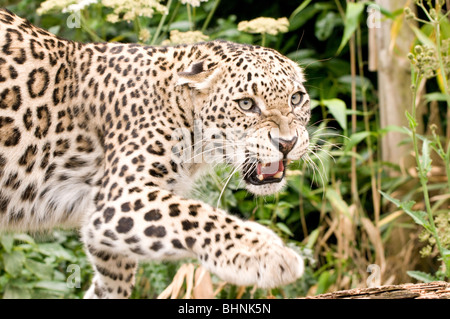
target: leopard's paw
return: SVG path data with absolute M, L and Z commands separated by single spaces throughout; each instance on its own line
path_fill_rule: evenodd
M 304 262 L 301 256 L 292 249 L 286 246 L 278 236 L 268 229 L 258 224 L 251 222 L 246 222 L 246 228 L 251 227 L 251 231 L 245 234 L 237 240 L 233 240 L 233 243 L 229 243 L 226 249 L 216 258 L 210 259 L 203 264 L 222 279 L 233 284 L 246 286 L 255 285 L 261 288 L 272 288 L 285 285 L 293 282 L 302 276 L 304 269 Z

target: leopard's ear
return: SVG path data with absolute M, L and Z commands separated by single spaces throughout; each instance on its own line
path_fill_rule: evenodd
M 217 67 L 217 63 L 208 63 L 208 65 L 206 61 L 200 61 L 192 64 L 184 71 L 178 73 L 179 78 L 176 85 L 187 85 L 192 88 L 199 90 L 204 90 L 208 88 L 216 76 L 219 70 Z

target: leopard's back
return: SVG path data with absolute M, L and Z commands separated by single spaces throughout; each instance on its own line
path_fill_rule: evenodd
M 100 144 L 101 130 L 83 99 L 83 71 L 90 62 L 88 54 L 79 57 L 80 44 L 61 39 L 2 9 L 0 13 L 0 229 L 17 230 L 43 230 L 59 225 L 72 227 L 80 225 L 83 214 L 92 207 L 94 193 L 102 175 L 103 150 Z

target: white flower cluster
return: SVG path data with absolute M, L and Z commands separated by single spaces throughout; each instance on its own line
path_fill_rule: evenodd
M 102 0 L 102 4 L 106 7 L 113 8 L 113 12 L 107 16 L 107 21 L 115 23 L 121 20 L 130 21 L 135 19 L 136 17 L 143 16 L 151 18 L 156 11 L 162 14 L 166 14 L 168 11 L 167 7 L 161 4 L 159 0 Z
M 201 2 L 206 2 L 209 0 L 180 0 L 181 3 L 185 5 L 188 4 L 192 6 L 193 7 L 199 7 Z
M 139 33 L 139 39 L 140 41 L 145 43 L 149 41 L 151 36 L 151 34 L 149 30 L 147 29 L 141 29 Z
M 98 2 L 98 0 L 79 0 L 75 2 L 77 3 L 71 4 L 62 10 L 63 13 L 68 12 L 78 12 L 82 10 L 86 7 L 92 4 L 94 4 Z
M 42 2 L 40 6 L 37 10 L 37 13 L 40 15 L 48 13 L 55 11 L 61 11 L 72 5 L 77 3 L 77 0 L 47 0 L 43 2 Z
M 193 31 L 181 32 L 178 30 L 172 30 L 170 33 L 170 39 L 162 42 L 163 45 L 176 44 L 186 44 L 195 43 L 199 42 L 206 41 L 210 38 L 202 33 L 203 32 L 197 31 Z
M 287 18 L 282 18 L 276 19 L 264 17 L 260 17 L 249 21 L 243 21 L 238 24 L 238 30 L 241 31 L 251 33 L 257 33 L 275 35 L 279 33 L 286 33 L 289 29 L 289 22 Z
M 47 0 L 42 2 L 40 6 L 37 10 L 37 13 L 40 15 L 56 11 L 63 12 L 63 13 L 70 12 L 78 12 L 90 5 L 98 2 L 100 0 Z

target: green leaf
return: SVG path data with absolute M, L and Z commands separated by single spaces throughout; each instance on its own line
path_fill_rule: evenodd
M 410 131 L 407 129 L 406 128 L 395 125 L 388 125 L 388 126 L 378 129 L 377 133 L 381 135 L 383 135 L 389 132 L 396 132 L 403 133 L 409 135 Z
M 374 86 L 372 84 L 371 82 L 368 78 L 364 77 L 354 77 L 350 75 L 343 75 L 338 78 L 338 82 L 348 86 L 350 88 L 353 83 L 355 83 L 357 90 L 364 91 L 362 90 L 366 91 Z
M 3 299 L 29 299 L 31 298 L 31 294 L 29 289 L 21 288 L 8 284 L 5 288 L 4 294 L 3 295 Z
M 344 25 L 345 25 L 343 39 L 342 37 L 341 43 L 336 53 L 339 54 L 345 46 L 355 31 L 359 23 L 360 16 L 364 9 L 364 4 L 360 2 L 356 3 L 348 2 L 347 5 L 345 18 Z
M 23 267 L 23 264 L 25 260 L 25 258 L 24 254 L 20 251 L 13 251 L 10 253 L 4 253 L 3 255 L 3 259 L 5 271 L 15 277 L 19 275 Z
M 416 211 L 412 210 L 412 206 L 416 203 L 413 201 L 405 202 L 401 202 L 398 200 L 393 198 L 387 194 L 381 191 L 379 191 L 384 197 L 393 203 L 404 211 L 418 224 L 425 227 L 428 230 L 430 230 L 430 225 L 428 221 L 426 212 L 422 211 Z
M 38 262 L 31 259 L 27 259 L 24 265 L 25 265 L 26 268 L 40 279 L 49 280 L 53 277 L 52 276 L 54 268 L 52 265 L 48 265 L 44 263 Z
M 450 257 L 450 250 L 448 249 L 443 248 L 443 257 L 447 257 L 446 258 Z
M 14 239 L 19 241 L 27 243 L 31 245 L 34 245 L 35 243 L 34 239 L 30 236 L 24 233 L 18 233 L 13 235 Z
M 276 211 L 275 209 L 277 215 L 280 219 L 284 220 L 288 217 L 290 213 L 290 209 L 286 207 L 276 207 Z
M 10 278 L 9 282 L 8 283 L 15 287 L 20 288 L 29 289 L 33 289 L 36 282 L 31 278 L 29 277 L 22 277 L 22 276 L 18 278 Z
M 431 282 L 436 280 L 436 278 L 432 275 L 424 272 L 418 271 L 407 271 L 407 274 L 411 277 L 418 280 L 426 283 Z
M 345 151 L 348 151 L 353 148 L 353 146 L 357 145 L 358 144 L 369 136 L 374 134 L 373 132 L 363 131 L 364 132 L 360 132 L 352 134 L 346 144 Z
M 305 0 L 294 10 L 289 19 L 290 21 L 298 14 L 306 8 L 312 0 Z
M 254 210 L 255 206 L 255 205 L 254 201 L 248 200 L 244 200 L 246 201 L 239 202 L 237 206 L 238 206 L 239 211 L 243 213 L 250 213 Z
M 311 98 L 310 105 L 311 105 L 310 108 L 312 110 L 319 105 L 320 105 L 320 102 L 318 100 L 312 99 Z
M 316 57 L 317 54 L 315 50 L 311 49 L 300 49 L 293 52 L 287 54 L 286 56 L 290 59 L 300 63 L 303 63 L 303 60 L 310 58 Z
M 64 292 L 70 292 L 71 289 L 69 288 L 65 282 L 49 281 L 41 281 L 36 283 L 35 287 L 44 289 L 53 290 Z
M 439 101 L 446 102 L 450 95 L 448 94 L 441 93 L 437 92 L 432 92 L 434 93 L 429 93 L 425 95 L 425 98 L 427 102 L 434 101 Z
M 417 122 L 415 118 L 407 111 L 405 111 L 405 114 L 409 122 L 410 127 L 413 128 L 417 127 Z
M 329 187 L 326 191 L 326 197 L 330 202 L 335 209 L 340 213 L 344 213 L 347 217 L 350 217 L 350 210 L 347 203 L 343 200 L 341 196 L 333 189 Z
M 429 46 L 431 48 L 436 48 L 436 46 L 435 42 L 430 39 L 422 30 L 412 25 L 410 25 L 411 28 L 420 42 L 425 45 Z
M 55 25 L 57 26 L 50 27 L 48 30 L 49 32 L 53 34 L 58 35 L 59 31 L 60 31 L 61 27 L 60 25 Z
M 289 18 L 289 29 L 290 31 L 294 31 L 298 29 L 311 19 L 319 10 L 315 5 L 311 6 L 307 5 L 312 1 L 310 0 L 306 0 L 295 10 L 294 11 Z
M 326 106 L 332 115 L 343 129 L 347 129 L 346 103 L 343 101 L 339 99 L 335 98 L 334 99 L 330 99 L 322 100 L 322 104 Z
M 328 271 L 324 271 L 319 277 L 317 284 L 317 288 L 315 293 L 316 295 L 326 293 L 328 289 L 335 280 L 336 279 L 336 275 Z
M 342 24 L 342 20 L 338 14 L 332 11 L 328 11 L 330 12 L 325 12 L 318 17 L 315 24 L 315 35 L 319 41 L 324 41 L 326 40 L 330 37 L 337 26 Z
M 330 153 L 335 157 L 346 156 L 356 157 L 355 158 L 360 161 L 364 161 L 364 158 L 357 152 L 345 151 L 347 152 L 341 151 L 334 151 Z
M 306 245 L 305 244 L 305 248 L 312 249 L 317 241 L 320 232 L 321 231 L 317 228 L 309 234 L 308 241 Z
M 422 151 L 421 161 L 423 172 L 420 173 L 425 177 L 431 170 L 431 164 L 430 149 L 429 145 L 430 143 L 428 139 L 423 140 Z
M 41 253 L 48 256 L 54 256 L 57 258 L 74 262 L 76 261 L 76 257 L 73 254 L 73 253 L 68 250 L 64 249 L 60 244 L 54 243 L 44 243 L 37 245 L 36 250 Z
M 440 19 L 441 37 L 441 39 L 449 39 L 450 37 L 450 22 L 448 18 L 446 19 Z
M 294 235 L 288 227 L 288 225 L 287 227 L 284 223 L 278 222 L 280 223 L 276 223 L 277 228 L 279 229 L 290 236 L 294 236 Z
M 6 252 L 10 253 L 12 250 L 14 242 L 14 238 L 12 234 L 4 234 L 0 236 L 0 242 L 5 250 Z

